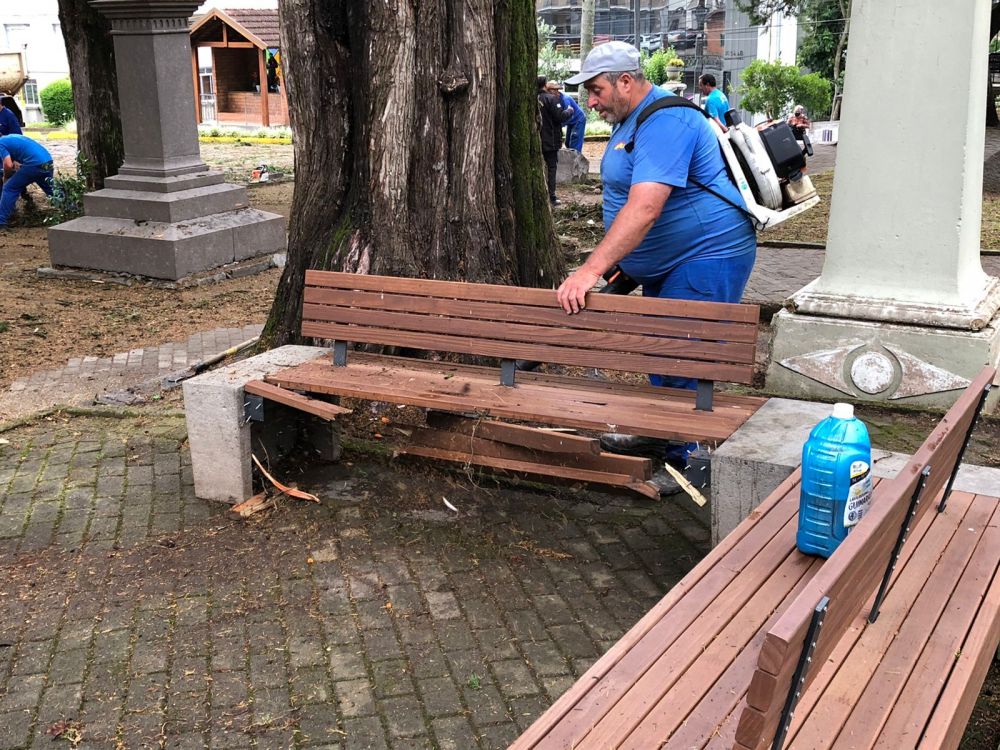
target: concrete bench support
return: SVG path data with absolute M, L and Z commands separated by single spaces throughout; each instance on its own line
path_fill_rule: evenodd
M 765 498 L 800 465 L 802 448 L 812 428 L 831 413 L 832 408 L 830 404 L 778 398 L 771 398 L 711 455 L 711 529 L 713 546 L 728 535 Z M 1000 497 L 1000 470 L 991 468 L 963 464 L 956 479 L 955 490 Z M 911 456 L 873 448 L 873 472 L 876 477 L 891 478 L 904 467 Z
M 183 392 L 196 495 L 200 498 L 230 503 L 242 502 L 253 494 L 251 463 L 251 448 L 257 441 L 266 446 L 273 446 L 281 442 L 280 437 L 294 435 L 288 428 L 290 417 L 285 407 L 266 402 L 265 421 L 254 428 L 244 420 L 244 384 L 251 380 L 258 380 L 278 370 L 310 361 L 327 353 L 324 347 L 284 346 L 190 379 L 183 384 Z M 336 426 L 326 422 L 327 432 L 320 444 L 323 459 L 336 459 L 339 454 Z M 291 412 L 305 421 L 310 416 L 297 412 Z M 313 432 L 320 428 L 310 422 L 308 428 Z

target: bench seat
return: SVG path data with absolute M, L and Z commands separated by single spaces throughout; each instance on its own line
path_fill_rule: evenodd
M 618 431 L 657 437 L 717 443 L 725 440 L 765 402 L 762 398 L 716 393 L 712 412 L 695 411 L 695 392 L 534 373 L 518 373 L 518 387 L 511 388 L 500 385 L 494 368 L 352 352 L 349 367 L 331 367 L 327 357 L 268 375 L 266 381 L 290 390 L 396 403 L 437 410 L 529 421 L 543 424 L 601 431 Z
M 826 561 L 799 553 L 794 545 L 800 481 L 797 471 L 652 609 L 511 746 L 512 750 L 606 750 L 610 748 L 734 748 L 737 725 L 765 635 L 821 568 Z M 953 492 L 944 513 L 925 513 L 903 549 L 879 618 L 871 625 L 866 619 L 871 602 L 855 618 L 797 707 L 784 747 L 797 748 L 935 748 L 956 746 L 985 674 L 984 649 L 996 649 L 1000 625 L 1000 498 Z M 977 618 L 981 605 L 989 615 Z

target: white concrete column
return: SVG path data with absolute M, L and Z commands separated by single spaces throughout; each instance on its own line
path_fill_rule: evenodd
M 983 0 L 914 0 L 906 3 L 881 0 L 855 0 L 852 14 L 850 50 L 826 258 L 821 277 L 793 298 L 800 312 L 981 329 L 997 310 L 996 280 L 985 275 L 980 260 L 981 200 L 990 3 Z
M 766 385 L 773 392 L 801 397 L 901 403 L 921 407 L 947 408 L 982 367 L 1000 359 L 1000 281 L 983 273 L 980 246 L 988 37 L 991 3 L 986 0 L 855 0 L 852 8 L 850 50 L 826 255 L 822 276 L 792 296 L 790 308 L 774 316 L 774 338 Z M 996 406 L 999 390 L 987 406 Z

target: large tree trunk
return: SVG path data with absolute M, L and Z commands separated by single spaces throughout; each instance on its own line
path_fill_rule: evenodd
M 282 47 L 295 145 L 296 176 L 289 232 L 288 259 L 262 340 L 269 347 L 299 340 L 302 290 L 306 268 L 338 269 L 351 272 L 551 286 L 562 278 L 563 262 L 556 243 L 545 188 L 536 118 L 535 84 L 537 44 L 532 0 L 381 0 L 377 1 L 283 0 L 280 6 Z
M 986 122 L 988 127 L 1000 127 L 1000 116 L 998 113 L 996 103 L 997 91 L 993 84 L 993 79 L 992 72 L 988 72 Z M 992 41 L 1000 31 L 1000 5 L 994 4 L 992 8 L 991 15 L 990 40 Z
M 595 0 L 582 0 L 581 15 L 581 29 L 580 56 L 581 66 L 583 61 L 592 49 L 593 45 L 595 10 Z M 581 88 L 580 91 L 582 95 L 578 97 L 578 101 L 582 109 L 587 112 L 587 98 L 585 90 Z
M 58 14 L 65 43 L 71 78 L 78 134 L 78 148 L 85 162 L 88 190 L 103 188 L 105 178 L 116 174 L 124 158 L 124 152 L 113 45 L 108 21 L 89 6 L 86 0 L 58 0 Z

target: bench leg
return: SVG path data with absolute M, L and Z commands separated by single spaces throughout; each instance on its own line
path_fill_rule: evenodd
M 333 348 L 333 365 L 339 367 L 346 366 L 347 362 L 347 341 L 334 341 Z
M 508 387 L 515 387 L 515 375 L 517 368 L 515 360 L 503 359 L 501 362 L 501 385 Z
M 714 385 L 714 381 L 702 380 L 697 380 L 696 405 L 695 410 L 707 411 L 711 412 L 713 403 Z

